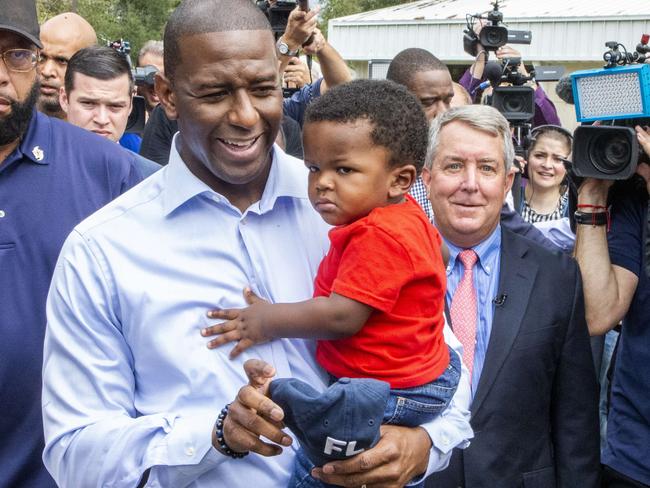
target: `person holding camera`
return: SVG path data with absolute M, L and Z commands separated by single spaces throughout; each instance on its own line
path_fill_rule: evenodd
M 650 165 L 640 162 L 633 179 L 613 185 L 611 180 L 586 179 L 578 190 L 577 232 L 575 254 L 580 265 L 584 288 L 587 321 L 591 335 L 603 335 L 622 321 L 613 375 L 607 430 L 606 447 L 603 454 L 603 486 L 609 488 L 650 487 L 650 465 L 647 458 L 650 453 L 650 326 L 650 302 L 648 196 L 650 189 Z M 650 131 L 636 126 L 638 142 L 645 153 L 650 156 Z
M 326 92 L 330 88 L 353 80 L 345 62 L 340 55 L 326 40 L 316 25 L 316 16 L 319 10 L 315 9 L 306 13 L 297 7 L 289 15 L 286 29 L 276 43 L 277 52 L 280 60 L 280 72 L 283 73 L 288 69 L 293 58 L 302 50 L 305 55 L 318 56 L 322 77 L 312 83 L 304 85 L 300 90 L 284 101 L 284 112 L 299 123 L 302 128 L 304 113 L 306 108 L 311 101 Z
M 479 85 L 486 80 L 484 70 L 488 57 L 488 50 L 478 41 L 475 61 L 459 80 L 459 82 L 470 94 L 475 101 L 479 91 Z M 553 103 L 547 96 L 542 87 L 532 80 L 529 85 L 535 90 L 534 101 L 535 99 L 535 113 L 532 123 L 533 127 L 549 124 L 560 125 L 560 121 L 555 107 Z M 497 59 L 501 61 L 512 58 L 517 58 L 521 59 L 521 53 L 507 44 L 498 48 L 495 53 Z M 481 20 L 474 25 L 474 30 L 478 38 L 484 23 Z M 528 73 L 522 60 L 517 69 L 522 75 L 527 77 Z

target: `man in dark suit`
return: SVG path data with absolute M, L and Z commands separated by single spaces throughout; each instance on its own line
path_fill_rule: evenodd
M 514 151 L 507 121 L 492 107 L 473 105 L 451 109 L 433 121 L 428 157 L 423 176 L 429 191 L 437 227 L 450 249 L 447 298 L 452 328 L 464 347 L 463 360 L 470 371 L 472 386 L 472 426 L 476 435 L 468 449 L 454 453 L 448 469 L 429 478 L 426 486 L 438 488 L 595 487 L 599 485 L 599 450 L 596 381 L 585 320 L 582 287 L 577 265 L 570 257 L 552 252 L 501 227 L 499 215 L 504 199 L 512 184 Z

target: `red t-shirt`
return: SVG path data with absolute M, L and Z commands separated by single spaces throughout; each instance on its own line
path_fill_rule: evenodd
M 337 227 L 330 231 L 330 250 L 321 263 L 315 281 L 315 296 L 329 296 L 332 292 L 363 303 L 375 309 L 360 331 L 354 336 L 339 340 L 318 341 L 316 356 L 319 363 L 331 374 L 337 377 L 369 377 L 389 382 L 392 388 L 406 388 L 423 385 L 440 376 L 449 363 L 448 350 L 443 337 L 443 317 L 446 276 L 440 248 L 441 238 L 416 202 L 407 196 L 407 202 L 376 208 L 367 216 L 348 225 Z

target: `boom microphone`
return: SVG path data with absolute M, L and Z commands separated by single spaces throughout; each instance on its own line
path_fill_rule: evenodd
M 574 105 L 574 99 L 573 94 L 572 83 L 570 75 L 561 78 L 558 82 L 555 89 L 556 93 L 560 99 L 569 104 Z
M 492 87 L 494 88 L 500 85 L 503 71 L 501 64 L 495 61 L 491 61 L 486 64 L 484 70 L 484 76 L 489 80 Z

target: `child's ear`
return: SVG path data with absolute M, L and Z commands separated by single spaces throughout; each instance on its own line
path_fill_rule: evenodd
M 393 169 L 391 173 L 391 184 L 389 188 L 389 199 L 398 198 L 403 196 L 408 192 L 415 181 L 417 176 L 417 171 L 414 165 L 409 164 L 409 165 L 400 166 Z

